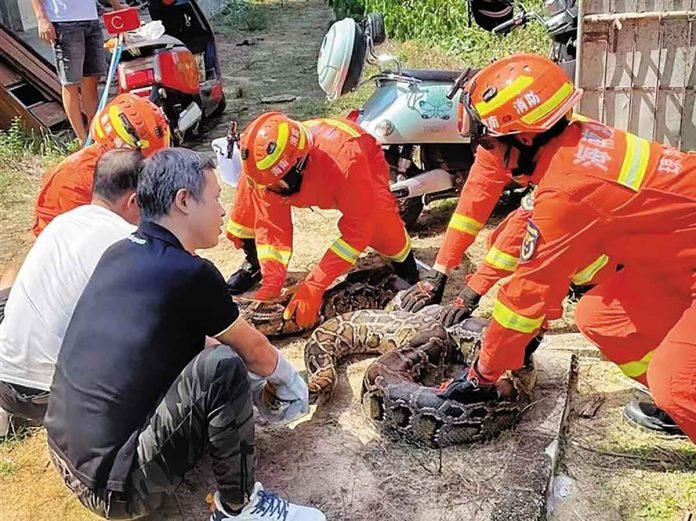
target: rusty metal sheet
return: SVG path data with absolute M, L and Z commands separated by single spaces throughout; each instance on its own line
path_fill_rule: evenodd
M 696 52 L 696 0 L 580 0 L 580 35 L 581 43 L 576 79 L 577 84 L 586 91 L 578 109 L 582 114 L 630 131 L 645 138 L 666 143 L 685 150 L 696 150 L 696 74 L 693 69 Z

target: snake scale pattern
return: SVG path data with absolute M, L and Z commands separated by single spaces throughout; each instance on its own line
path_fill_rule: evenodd
M 487 323 L 484 319 L 471 318 L 446 331 L 439 320 L 440 306 L 431 306 L 416 314 L 399 311 L 397 292 L 403 288 L 403 282 L 392 274 L 388 266 L 354 272 L 326 292 L 321 313 L 323 322 L 313 332 L 305 346 L 305 358 L 311 402 L 320 404 L 331 398 L 337 379 L 337 367 L 341 360 L 354 355 L 380 355 L 366 370 L 363 380 L 361 396 L 363 408 L 368 418 L 386 435 L 395 436 L 418 445 L 441 447 L 487 439 L 514 425 L 529 402 L 535 376 L 534 368 L 527 368 L 507 375 L 497 382 L 498 400 L 467 404 L 440 398 L 434 385 L 451 376 L 452 369 L 474 359 Z M 291 298 L 289 293 L 276 302 L 259 302 L 244 298 L 235 298 L 242 316 L 267 336 L 273 337 L 290 335 L 303 331 L 292 321 L 283 321 L 282 312 Z
M 487 320 L 471 318 L 446 331 L 437 318 L 440 306 L 433 306 L 424 313 L 414 314 L 402 311 L 360 310 L 333 318 L 316 329 L 305 346 L 305 363 L 309 377 L 310 401 L 323 402 L 330 397 L 336 383 L 336 366 L 341 359 L 355 354 L 380 355 L 368 368 L 363 378 L 362 403 L 366 415 L 384 434 L 397 436 L 414 444 L 435 447 L 442 447 L 488 439 L 513 426 L 518 420 L 523 409 L 529 404 L 535 373 L 531 367 L 507 375 L 497 382 L 498 400 L 465 404 L 438 396 L 436 387 L 428 386 L 451 376 L 448 372 L 452 367 L 473 360 L 479 347 Z

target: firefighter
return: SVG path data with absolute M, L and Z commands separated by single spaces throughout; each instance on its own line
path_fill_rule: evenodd
M 37 237 L 53 218 L 74 208 L 91 203 L 93 179 L 96 163 L 105 151 L 115 148 L 129 148 L 139 150 L 145 157 L 170 144 L 170 130 L 166 118 L 156 105 L 134 94 L 125 93 L 118 96 L 108 104 L 93 118 L 90 132 L 95 143 L 72 154 L 44 175 L 42 186 L 35 205 L 35 220 L 32 230 Z
M 498 292 L 491 323 L 487 330 L 479 356 L 470 369 L 448 385 L 442 394 L 468 402 L 492 385 L 505 370 L 522 366 L 526 347 L 544 322 L 549 309 L 563 299 L 573 274 L 603 253 L 624 267 L 590 290 L 578 303 L 575 319 L 581 332 L 628 376 L 648 386 L 656 405 L 692 439 L 696 438 L 696 309 L 696 157 L 596 122 L 571 121 L 567 116 L 582 94 L 555 63 L 538 55 L 516 54 L 483 68 L 464 88 L 461 101 L 468 114 L 486 130 L 479 142 L 500 158 L 510 157 L 513 150 L 530 163 L 538 186 L 515 274 Z
M 522 200 L 520 208 L 508 215 L 496 228 L 488 239 L 488 250 L 482 262 L 473 273 L 467 275 L 465 286 L 456 299 L 444 309 L 443 321 L 446 328 L 469 317 L 477 307 L 481 297 L 489 292 L 498 281 L 512 275 L 516 269 L 523 239 L 525 235 L 528 221 L 533 207 L 533 192 L 529 192 Z M 603 254 L 572 277 L 570 294 L 576 297 L 582 294 L 619 268 Z M 561 304 L 547 313 L 547 321 L 561 318 L 563 309 Z M 547 330 L 545 325 L 541 330 Z
M 241 136 L 240 149 L 244 173 L 227 228 L 228 237 L 245 251 L 245 265 L 227 281 L 231 291 L 237 293 L 248 290 L 254 281 L 249 269 L 262 272 L 262 284 L 254 298 L 261 300 L 275 299 L 280 295 L 292 251 L 292 230 L 291 207 L 337 208 L 342 214 L 338 226 L 341 236 L 335 241 L 297 289 L 285 312 L 286 320 L 294 316 L 299 326 L 308 327 L 316 322 L 324 291 L 336 278 L 350 269 L 364 249 L 369 246 L 394 263 L 395 273 L 412 285 L 418 280 L 418 272 L 408 236 L 389 188 L 388 167 L 379 144 L 356 124 L 344 119 L 320 119 L 303 122 L 295 121 L 278 112 L 270 112 L 260 116 L 248 125 Z

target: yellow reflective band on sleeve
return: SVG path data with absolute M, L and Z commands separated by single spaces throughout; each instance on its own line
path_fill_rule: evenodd
M 514 272 L 517 266 L 518 259 L 510 254 L 503 252 L 494 246 L 489 249 L 484 259 L 484 262 L 496 268 L 510 272 Z
M 533 83 L 533 78 L 529 76 L 518 76 L 515 80 L 498 92 L 496 96 L 489 101 L 482 101 L 475 104 L 475 109 L 480 117 L 482 118 L 508 102 L 514 97 L 520 95 L 527 87 Z
M 288 266 L 292 254 L 291 250 L 277 248 L 271 245 L 257 245 L 257 252 L 259 261 L 268 261 L 270 260 L 278 262 L 284 266 Z
M 304 125 L 302 123 L 298 123 L 300 130 L 300 137 L 298 146 L 298 150 L 304 150 L 307 140 L 307 132 L 308 132 Z
M 590 283 L 599 271 L 608 264 L 609 258 L 607 255 L 602 255 L 589 265 L 574 275 L 572 279 L 572 282 L 577 285 L 584 285 Z
M 271 154 L 256 163 L 257 168 L 261 170 L 266 170 L 274 166 L 278 162 L 288 143 L 289 131 L 289 125 L 286 123 L 281 123 L 278 128 L 278 136 L 276 144 L 276 147 Z
M 255 237 L 254 230 L 251 228 L 243 226 L 235 222 L 229 218 L 226 228 L 227 232 L 236 237 L 242 239 L 252 239 Z
M 650 143 L 646 140 L 629 133 L 626 133 L 626 150 L 622 166 L 618 180 L 619 183 L 637 192 L 643 182 L 647 169 L 650 152 Z
M 570 83 L 566 83 L 558 89 L 558 91 L 546 101 L 525 115 L 521 119 L 524 124 L 532 124 L 543 118 L 560 105 L 573 93 L 574 86 Z
M 340 238 L 334 242 L 330 248 L 330 250 L 347 262 L 354 264 L 357 260 L 360 254 L 358 250 L 349 245 L 346 241 Z
M 387 255 L 381 252 L 377 252 L 385 258 L 391 261 L 399 263 L 403 262 L 411 251 L 411 241 L 410 237 L 404 229 L 405 235 L 405 244 L 403 248 L 399 252 L 394 255 Z
M 624 374 L 632 378 L 636 378 L 646 373 L 648 368 L 649 363 L 652 357 L 653 357 L 654 351 L 651 351 L 638 361 L 629 362 L 624 364 L 618 364 L 619 367 Z
M 461 214 L 454 212 L 450 221 L 448 227 L 461 232 L 467 233 L 471 235 L 476 236 L 484 226 L 484 224 L 474 219 L 463 214 Z
M 528 318 L 511 310 L 498 300 L 496 300 L 493 312 L 493 319 L 503 327 L 508 329 L 523 333 L 532 333 L 538 330 L 544 322 L 545 316 L 538 318 Z

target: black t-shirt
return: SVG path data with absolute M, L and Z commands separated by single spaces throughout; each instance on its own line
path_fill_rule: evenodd
M 159 402 L 186 365 L 204 348 L 205 336 L 218 336 L 234 323 L 240 314 L 229 294 L 223 277 L 211 262 L 188 253 L 172 233 L 155 223 L 145 222 L 128 238 L 114 244 L 103 255 L 79 300 L 67 330 L 57 361 L 45 423 L 50 445 L 66 462 L 76 477 L 89 487 L 123 492 L 134 459 L 138 435 Z

